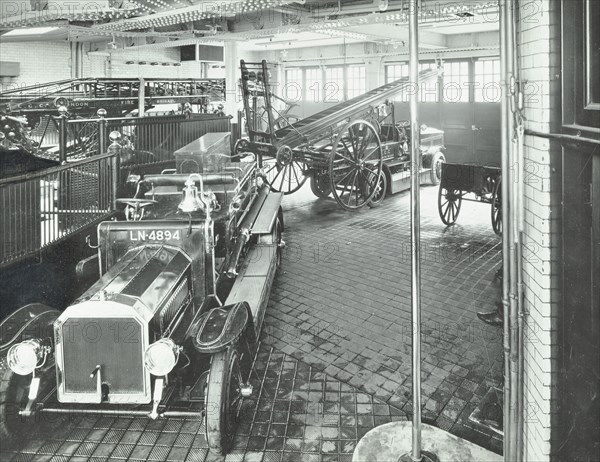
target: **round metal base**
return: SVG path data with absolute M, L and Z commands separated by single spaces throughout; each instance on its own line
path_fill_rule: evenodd
M 431 452 L 427 451 L 421 451 L 421 458 L 419 462 L 440 462 L 440 460 L 437 456 L 437 455 Z M 398 460 L 398 462 L 416 462 L 412 457 L 410 453 L 409 453 L 402 455 Z

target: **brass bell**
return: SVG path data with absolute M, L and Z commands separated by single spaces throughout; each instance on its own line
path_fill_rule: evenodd
M 190 213 L 198 211 L 204 209 L 203 204 L 198 195 L 198 190 L 193 179 L 190 177 L 185 183 L 182 200 L 179 205 L 178 209 L 185 213 Z

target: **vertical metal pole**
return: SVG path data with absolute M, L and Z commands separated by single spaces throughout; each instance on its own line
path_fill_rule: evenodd
M 517 145 L 515 141 L 516 137 L 514 112 L 517 108 L 515 99 L 514 26 L 514 14 L 515 2 L 510 2 L 506 9 L 505 31 L 506 51 L 506 60 L 508 84 L 507 138 L 509 167 L 507 184 L 509 188 L 508 205 L 509 221 L 503 227 L 503 232 L 508 234 L 510 249 L 510 257 L 508 261 L 509 270 L 510 344 L 510 395 L 509 410 L 511 422 L 510 443 L 511 453 L 511 460 L 520 461 L 519 449 L 519 436 L 520 404 L 519 396 L 521 388 L 519 373 L 519 358 L 518 315 L 520 303 L 518 299 L 518 272 L 519 248 L 520 244 L 517 214 L 518 182 L 518 171 L 521 166 L 517 162 L 516 149 Z
M 504 391 L 503 426 L 504 430 L 503 451 L 505 461 L 513 461 L 512 446 L 512 435 L 515 430 L 512 424 L 510 407 L 512 391 L 511 368 L 510 305 L 509 301 L 510 295 L 510 274 L 509 267 L 511 258 L 510 231 L 510 165 L 509 153 L 510 149 L 510 135 L 508 127 L 510 95 L 510 82 L 508 76 L 508 56 L 506 34 L 507 8 L 511 7 L 507 4 L 507 0 L 500 0 L 500 57 L 501 79 L 501 160 L 502 177 L 501 188 L 502 200 L 501 209 L 503 227 L 502 240 L 503 270 L 503 323 L 504 327 L 503 334 L 504 360 Z
M 67 117 L 64 113 L 59 118 L 59 162 L 62 164 L 66 163 L 67 159 Z
M 98 154 L 104 154 L 106 151 L 106 121 L 103 116 L 100 116 L 98 123 Z
M 410 96 L 411 152 L 411 188 L 410 192 L 411 204 L 411 275 L 412 367 L 412 386 L 413 390 L 412 403 L 413 408 L 412 431 L 412 450 L 411 457 L 413 461 L 421 461 L 421 329 L 421 317 L 420 230 L 420 170 L 421 166 L 420 143 L 420 130 L 418 108 L 419 89 L 418 80 L 419 57 L 418 50 L 418 0 L 411 0 L 409 7 L 409 66 L 410 80 L 413 86 L 413 91 Z
M 145 81 L 142 77 L 139 79 L 138 100 L 138 117 L 144 117 L 145 107 Z

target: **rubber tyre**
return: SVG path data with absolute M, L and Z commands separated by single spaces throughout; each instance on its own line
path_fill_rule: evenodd
M 324 199 L 328 198 L 331 193 L 331 186 L 330 182 L 329 177 L 326 172 L 316 172 L 311 175 L 310 182 L 310 187 L 312 192 L 315 196 L 319 198 Z
M 230 345 L 227 349 L 213 354 L 207 382 L 206 399 L 206 435 L 208 444 L 211 451 L 218 454 L 227 454 L 231 448 L 237 427 L 239 416 L 232 404 L 233 395 L 239 382 L 237 377 L 240 366 L 239 353 L 235 345 Z
M 440 152 L 438 152 L 433 155 L 431 163 L 430 178 L 431 184 L 436 185 L 440 184 L 441 178 L 441 164 L 445 162 L 445 156 Z
M 33 421 L 35 419 L 23 417 L 19 415 L 19 410 L 26 405 L 28 399 L 29 387 L 31 380 L 31 374 L 26 376 L 19 375 L 15 373 L 8 367 L 5 354 L 0 361 L 0 440 L 3 446 L 9 446 L 11 442 L 15 442 L 18 439 L 22 439 L 24 435 L 31 434 Z
M 498 178 L 494 186 L 491 204 L 491 219 L 492 225 L 494 232 L 498 235 L 502 235 L 502 225 L 501 184 L 501 178 Z
M 283 250 L 281 246 L 283 229 L 283 225 L 282 220 L 278 217 L 275 224 L 275 241 L 277 246 L 276 249 L 276 270 L 278 273 L 280 269 L 282 265 Z
M 381 171 L 380 178 L 378 185 L 380 189 L 375 193 L 370 201 L 369 200 L 368 206 L 371 208 L 375 208 L 379 207 L 382 203 L 387 193 L 387 177 L 385 171 Z

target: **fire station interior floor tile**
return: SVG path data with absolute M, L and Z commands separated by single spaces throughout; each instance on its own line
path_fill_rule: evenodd
M 266 315 L 263 340 L 294 357 L 399 409 L 411 417 L 411 279 L 410 196 L 408 191 L 386 198 L 379 208 L 345 212 L 332 199 L 316 200 L 306 185 L 301 191 L 284 199 L 286 215 L 284 239 L 287 245 L 283 260 L 283 272 L 279 274 Z M 492 230 L 490 205 L 463 201 L 456 224 L 447 228 L 441 221 L 437 211 L 438 186 L 423 186 L 421 191 L 422 369 L 423 417 L 424 421 L 499 453 L 503 444 L 497 433 L 468 419 L 491 387 L 503 388 L 502 328 L 487 326 L 476 317 L 478 311 L 493 311 L 501 300 L 501 280 L 496 276 L 501 267 L 501 239 Z
M 198 420 L 169 418 L 153 421 L 146 418 L 138 418 L 103 416 L 44 415 L 39 418 L 40 425 L 22 446 L 0 452 L 0 461 L 105 461 L 109 460 L 192 461 L 265 461 L 350 461 L 358 440 L 375 425 L 406 419 L 403 412 L 290 356 L 262 343 L 256 359 L 252 381 L 254 392 L 252 398 L 245 400 L 240 417 L 240 422 L 231 452 L 225 457 L 215 455 L 209 452 L 202 423 Z
M 305 188 L 284 200 L 286 223 L 283 268 L 275 281 L 253 377 L 254 396 L 245 402 L 233 450 L 226 458 L 210 455 L 200 421 L 185 419 L 156 420 L 104 416 L 40 417 L 38 429 L 18 448 L 10 450 L 2 444 L 0 461 L 94 461 L 117 460 L 188 461 L 222 460 L 231 461 L 350 461 L 358 440 L 371 428 L 392 421 L 411 418 L 411 357 L 409 193 L 386 198 L 381 207 L 352 213 L 341 210 L 333 200 L 317 200 Z M 491 387 L 502 388 L 502 329 L 489 327 L 478 320 L 475 312 L 493 310 L 501 295 L 495 276 L 501 265 L 501 242 L 491 229 L 489 205 L 463 203 L 457 225 L 445 228 L 437 214 L 437 187 L 422 188 L 422 380 L 424 421 L 499 453 L 502 439 L 467 419 Z

